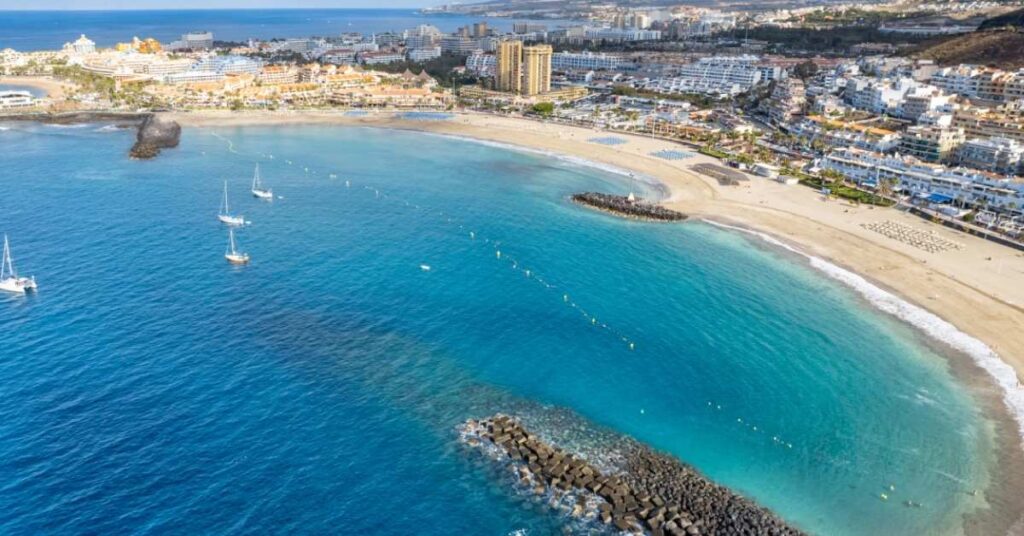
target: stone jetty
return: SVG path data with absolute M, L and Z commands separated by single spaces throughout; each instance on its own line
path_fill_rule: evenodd
M 512 463 L 521 483 L 535 489 L 535 493 L 550 492 L 555 494 L 578 493 L 580 505 L 585 504 L 585 497 L 597 498 L 595 512 L 573 511 L 578 518 L 593 515 L 595 521 L 613 531 L 656 536 L 732 535 L 760 535 L 801 536 L 803 532 L 789 526 L 769 511 L 709 480 L 676 459 L 656 452 L 638 443 L 624 454 L 624 471 L 620 474 L 607 474 L 585 460 L 548 443 L 526 430 L 517 419 L 501 414 L 487 419 L 467 421 L 462 428 L 462 438 L 469 446 L 489 448 Z
M 621 196 L 595 192 L 585 192 L 572 195 L 572 200 L 579 204 L 621 216 L 630 218 L 653 221 L 681 221 L 687 219 L 687 215 L 639 199 L 631 200 L 626 196 Z
M 180 142 L 181 127 L 174 121 L 154 113 L 146 112 L 137 113 L 129 112 L 80 111 L 60 113 L 37 112 L 21 113 L 0 113 L 0 121 L 32 121 L 45 124 L 68 125 L 84 123 L 109 123 L 121 128 L 137 128 L 136 142 L 128 153 L 132 158 L 145 159 L 152 158 L 159 154 L 161 149 L 176 147 Z

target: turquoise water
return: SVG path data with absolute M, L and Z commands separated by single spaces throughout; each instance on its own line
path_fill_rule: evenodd
M 181 147 L 145 163 L 125 158 L 134 133 L 91 125 L 78 128 L 9 124 L 0 133 L 0 185 L 0 230 L 10 233 L 17 266 L 40 281 L 39 295 L 0 301 L 0 531 L 8 533 L 99 532 L 304 532 L 470 534 L 557 533 L 562 521 L 542 509 L 529 508 L 455 446 L 455 426 L 464 419 L 533 403 L 570 408 L 593 423 L 632 435 L 691 463 L 716 480 L 753 497 L 803 528 L 822 535 L 929 534 L 958 521 L 973 488 L 983 487 L 992 448 L 975 402 L 915 334 L 795 259 L 707 224 L 662 225 L 624 221 L 573 206 L 566 196 L 583 188 L 625 192 L 630 186 L 619 175 L 547 157 L 437 136 L 383 130 L 331 127 L 186 129 Z M 234 207 L 253 223 L 237 233 L 253 264 L 233 269 L 222 258 L 227 233 L 215 218 L 224 179 L 228 180 Z M 280 199 L 261 204 L 246 194 L 255 161 Z

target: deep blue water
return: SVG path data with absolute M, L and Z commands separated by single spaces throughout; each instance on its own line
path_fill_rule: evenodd
M 212 31 L 217 40 L 244 41 L 250 38 L 336 36 L 346 32 L 360 32 L 365 34 L 414 28 L 421 24 L 431 24 L 447 32 L 483 20 L 500 30 L 510 30 L 514 20 L 505 18 L 475 18 L 447 14 L 423 15 L 408 9 L 222 9 L 192 10 L 95 11 L 0 11 L 0 49 L 9 47 L 18 50 L 35 50 L 58 49 L 66 42 L 73 41 L 83 33 L 102 47 L 109 47 L 118 42 L 130 41 L 133 36 L 154 38 L 167 43 L 190 31 Z M 543 21 L 552 28 L 566 21 Z
M 741 236 L 702 224 L 662 225 L 624 221 L 574 206 L 566 196 L 581 189 L 628 190 L 621 176 L 537 155 L 424 134 L 326 126 L 186 130 L 181 147 L 148 162 L 126 159 L 132 131 L 9 124 L 0 133 L 0 187 L 0 231 L 10 233 L 18 268 L 39 278 L 39 295 L 0 300 L 0 532 L 18 534 L 159 532 L 236 534 L 241 533 L 505 534 L 524 527 L 531 534 L 558 533 L 562 521 L 543 508 L 529 507 L 457 447 L 454 427 L 466 418 L 545 405 L 568 408 L 597 425 L 626 433 L 678 456 L 812 532 L 831 535 L 930 534 L 957 522 L 974 488 L 983 488 L 992 448 L 983 417 L 970 396 L 915 334 L 802 263 Z M 238 232 L 239 245 L 253 256 L 252 265 L 234 269 L 222 259 L 227 233 L 215 219 L 223 180 L 228 180 L 234 206 L 254 223 Z M 257 160 L 279 199 L 260 204 L 245 192 Z M 904 508 L 905 499 L 923 503 L 920 509 Z

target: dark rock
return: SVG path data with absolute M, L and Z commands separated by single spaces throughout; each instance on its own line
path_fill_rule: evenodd
M 641 200 L 630 201 L 628 197 L 594 192 L 585 192 L 571 196 L 574 202 L 596 209 L 631 218 L 655 221 L 681 221 L 688 218 L 685 214 L 672 210 Z
M 142 122 L 137 133 L 136 142 L 130 151 L 130 156 L 139 159 L 145 159 L 152 158 L 159 154 L 162 149 L 177 147 L 180 141 L 181 129 L 180 125 L 174 121 L 159 115 L 149 115 Z

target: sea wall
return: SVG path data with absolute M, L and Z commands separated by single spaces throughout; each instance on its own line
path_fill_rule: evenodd
M 801 531 L 788 525 L 767 510 L 700 475 L 697 471 L 673 458 L 638 444 L 625 454 L 625 471 L 621 474 L 605 474 L 588 461 L 547 443 L 527 430 L 517 419 L 504 415 L 497 415 L 488 419 L 467 421 L 462 427 L 461 438 L 468 446 L 493 449 L 514 464 L 522 484 L 558 494 L 581 493 L 600 499 L 592 503 L 581 500 L 577 517 L 594 517 L 598 523 L 618 531 L 649 534 L 653 536 L 738 535 L 802 535 Z M 596 511 L 589 512 L 584 509 L 584 504 L 596 504 Z
M 625 217 L 650 221 L 681 221 L 687 219 L 687 215 L 682 213 L 640 200 L 630 200 L 627 196 L 623 196 L 594 192 L 584 192 L 572 195 L 572 200 L 577 203 L 588 207 Z
M 176 122 L 153 113 L 113 112 L 99 112 L 86 111 L 82 112 L 50 113 L 43 112 L 0 114 L 0 121 L 31 121 L 47 124 L 67 125 L 85 123 L 110 123 L 122 128 L 137 128 L 136 142 L 128 153 L 132 158 L 145 159 L 156 157 L 162 149 L 175 147 L 180 143 L 181 127 Z

